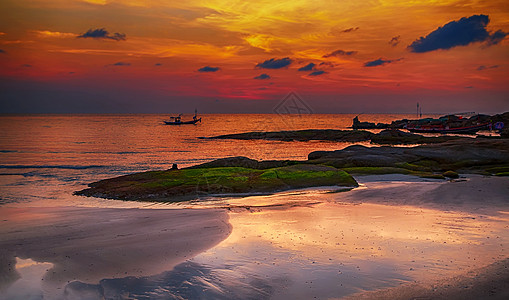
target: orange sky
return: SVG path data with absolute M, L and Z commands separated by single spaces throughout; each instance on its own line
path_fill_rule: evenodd
M 302 1 L 239 1 L 217 0 L 202 1 L 80 0 L 3 0 L 0 4 L 0 43 L 1 111 L 9 112 L 175 112 L 197 108 L 204 112 L 269 112 L 287 93 L 296 92 L 316 112 L 330 113 L 363 112 L 413 112 L 416 102 L 422 102 L 423 112 L 448 112 L 461 111 L 496 112 L 509 110 L 509 47 L 505 33 L 509 31 L 509 4 L 505 1 Z M 490 36 L 466 44 L 422 52 L 411 51 L 409 45 L 450 22 L 482 14 L 490 18 L 483 30 Z M 262 62 L 272 59 L 279 61 L 287 58 L 290 64 L 280 68 L 263 68 Z M 468 28 L 458 27 L 453 36 L 469 35 Z M 489 37 L 499 30 L 502 38 L 490 44 Z M 105 29 L 87 36 L 86 31 Z M 298 69 L 314 63 L 305 72 Z

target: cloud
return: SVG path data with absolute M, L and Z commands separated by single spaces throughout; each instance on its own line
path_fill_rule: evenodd
M 6 51 L 2 49 L 0 49 L 0 53 L 6 53 Z
M 358 27 L 353 27 L 346 29 L 338 31 L 341 33 L 347 33 L 356 31 L 360 28 Z
M 30 68 L 33 66 L 29 64 L 24 64 L 20 66 L 22 66 L 22 67 L 26 68 Z
M 197 70 L 200 72 L 216 72 L 220 70 L 220 68 L 218 67 L 214 67 L 207 66 L 203 67 Z
M 162 66 L 162 63 L 155 63 L 154 66 Z
M 367 62 L 364 65 L 364 67 L 374 67 L 391 63 L 396 62 L 402 60 L 402 58 L 397 59 L 393 60 L 385 60 L 381 58 L 375 60 Z
M 346 29 L 342 31 L 342 32 L 346 33 L 356 31 L 360 28 L 358 27 L 353 27 Z
M 501 30 L 491 34 L 486 30 L 486 27 L 490 21 L 489 16 L 485 15 L 474 15 L 469 17 L 464 17 L 457 21 L 452 21 L 436 29 L 425 37 L 421 37 L 413 42 L 408 48 L 411 52 L 422 53 L 442 49 L 446 50 L 458 46 L 465 46 L 475 42 L 486 42 L 486 45 L 489 46 L 497 44 L 504 39 L 507 34 Z
M 298 71 L 312 71 L 316 65 L 317 64 L 311 63 L 309 63 L 309 64 L 305 66 L 298 69 Z
M 45 31 L 35 30 L 33 32 L 42 38 L 65 38 L 76 37 L 76 34 L 72 33 L 58 32 L 43 30 Z
M 112 64 L 106 65 L 105 66 L 105 67 L 114 66 L 131 66 L 131 63 L 125 62 L 117 62 Z
M 84 38 L 105 39 L 109 39 L 118 41 L 125 40 L 126 40 L 126 35 L 124 34 L 119 33 L 115 33 L 111 35 L 109 33 L 105 28 L 101 28 L 99 29 L 90 29 L 85 33 L 81 35 L 78 36 L 78 38 Z
M 353 55 L 357 53 L 357 51 L 348 51 L 340 50 L 336 50 L 328 54 L 324 55 L 323 54 L 323 58 L 333 57 L 338 56 L 348 56 Z
M 341 29 L 337 27 L 333 27 L 330 32 L 330 34 L 335 35 L 340 35 L 344 33 L 348 33 L 353 32 L 359 30 L 359 27 L 352 27 L 345 29 Z
M 263 80 L 272 78 L 270 76 L 270 75 L 264 73 L 258 76 L 254 77 L 254 79 Z
M 332 68 L 335 66 L 332 62 L 322 62 L 318 65 L 322 66 L 326 66 Z
M 264 63 L 258 63 L 256 66 L 256 68 L 274 69 L 279 69 L 285 67 L 286 67 L 292 63 L 292 61 L 290 58 L 286 57 L 287 58 L 278 59 L 272 58 L 263 62 Z
M 487 41 L 486 45 L 489 46 L 495 45 L 501 42 L 507 35 L 507 33 L 502 31 L 503 30 L 497 30 L 496 32 L 490 35 Z
M 318 70 L 316 71 L 315 71 L 309 74 L 309 76 L 317 76 L 328 73 L 322 70 Z
M 500 67 L 498 66 L 500 65 L 496 65 L 488 66 L 482 65 L 478 67 L 477 70 L 480 71 L 487 69 L 492 69 Z
M 390 41 L 388 43 L 393 47 L 397 46 L 400 42 L 400 35 L 392 37 Z

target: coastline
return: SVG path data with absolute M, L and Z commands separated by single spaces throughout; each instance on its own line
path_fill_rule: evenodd
M 264 206 L 228 212 L 224 209 L 147 209 L 77 208 L 73 207 L 43 208 L 16 208 L 2 207 L 0 212 L 3 223 L 0 244 L 5 266 L 15 264 L 15 257 L 54 264 L 43 276 L 43 291 L 52 298 L 58 298 L 56 293 L 63 290 L 80 292 L 74 289 L 76 280 L 94 287 L 104 278 L 142 277 L 168 271 L 224 241 L 236 228 L 228 221 L 231 216 L 241 217 L 246 214 L 277 211 L 289 216 L 299 207 L 311 213 L 322 211 L 313 205 L 293 203 L 287 206 L 270 207 Z M 500 216 L 509 210 L 507 194 L 509 178 L 501 177 L 472 175 L 455 181 L 428 180 L 406 175 L 373 175 L 355 177 L 362 186 L 349 192 L 329 194 L 322 191 L 320 195 L 329 195 L 324 205 L 337 205 L 345 202 L 348 206 L 366 203 L 381 204 L 388 208 L 397 206 L 431 208 L 446 213 L 453 210 L 479 218 Z M 460 269 L 453 272 L 449 271 L 439 278 L 423 280 L 390 288 L 384 286 L 346 297 L 368 299 L 434 297 L 440 292 L 444 299 L 454 294 L 454 288 L 466 290 L 470 293 L 460 295 L 487 295 L 501 300 L 509 291 L 509 287 L 499 284 L 509 281 L 507 253 L 493 264 L 476 265 L 473 269 Z M 11 271 L 3 277 L 14 281 L 17 277 L 13 268 L 3 267 Z M 440 281 L 448 283 L 440 285 L 430 283 Z M 493 290 L 493 281 L 497 287 Z

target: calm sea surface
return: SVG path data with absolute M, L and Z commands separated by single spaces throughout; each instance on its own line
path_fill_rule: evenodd
M 0 204 L 31 201 L 33 205 L 85 204 L 104 205 L 110 201 L 98 203 L 71 196 L 73 191 L 81 189 L 90 182 L 124 174 L 143 171 L 169 169 L 174 162 L 183 167 L 231 156 L 244 156 L 259 160 L 282 159 L 305 160 L 310 152 L 317 150 L 334 150 L 341 149 L 352 144 L 346 143 L 313 141 L 304 142 L 216 140 L 198 139 L 203 137 L 251 131 L 270 131 L 312 129 L 347 129 L 355 115 L 284 115 L 272 114 L 250 115 L 239 114 L 235 115 L 202 115 L 203 122 L 196 125 L 169 126 L 162 123 L 170 117 L 166 115 L 42 115 L 0 116 L 0 200 Z M 360 120 L 375 122 L 389 122 L 398 119 L 415 117 L 411 115 L 380 115 L 361 115 Z M 192 118 L 188 114 L 183 120 Z

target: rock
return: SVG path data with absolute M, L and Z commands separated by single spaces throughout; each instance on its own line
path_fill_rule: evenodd
M 445 177 L 452 178 L 459 178 L 459 174 L 456 172 L 450 170 L 448 171 L 447 171 L 441 174 Z
M 231 157 L 218 159 L 213 161 L 190 167 L 191 168 L 202 168 L 225 167 L 239 167 L 255 169 L 264 169 L 280 167 L 287 166 L 293 163 L 289 161 L 278 161 L 274 160 L 264 161 L 259 161 L 251 159 L 246 157 L 239 156 L 237 157 Z
M 371 132 L 360 130 L 337 130 L 327 129 L 323 130 L 313 129 L 307 130 L 286 131 L 272 132 L 250 132 L 237 134 L 233 134 L 210 137 L 208 139 L 228 139 L 251 140 L 261 140 L 300 141 L 320 140 L 335 141 L 357 142 L 370 140 L 373 135 Z
M 333 151 L 316 151 L 309 154 L 308 159 L 309 163 L 319 163 L 333 166 L 338 168 L 359 167 L 394 167 L 403 168 L 415 171 L 438 171 L 442 172 L 452 170 L 480 171 L 495 166 L 509 166 L 509 139 L 460 139 L 438 144 L 423 145 L 414 147 L 366 147 L 358 145 L 351 146 L 341 150 Z
M 330 186 L 334 185 L 350 187 L 357 187 L 357 182 L 347 173 L 330 166 L 307 164 L 297 164 L 289 166 L 265 169 L 244 168 L 235 166 L 229 167 L 214 167 L 186 168 L 178 170 L 157 171 L 138 173 L 99 181 L 90 184 L 88 189 L 82 190 L 75 193 L 77 195 L 90 196 L 114 199 L 127 200 L 167 202 L 174 202 L 193 199 L 201 195 L 273 192 L 291 189 L 318 186 Z M 257 162 L 244 158 L 237 158 L 237 162 L 247 162 L 252 163 Z
M 509 126 L 507 127 L 506 127 L 501 131 L 500 136 L 505 139 L 509 139 Z M 509 124 L 509 123 L 505 123 L 505 124 Z
M 353 120 L 352 128 L 355 129 L 384 129 L 389 127 L 389 124 L 380 123 L 374 124 L 376 123 L 366 122 L 360 122 L 358 118 L 358 116 L 356 116 Z

